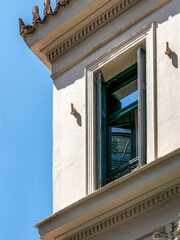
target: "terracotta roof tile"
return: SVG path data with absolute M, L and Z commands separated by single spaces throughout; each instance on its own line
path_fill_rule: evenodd
M 19 32 L 20 34 L 26 42 L 25 38 L 26 34 L 29 34 L 35 31 L 35 30 L 38 26 L 38 24 L 44 24 L 46 21 L 48 17 L 48 15 L 55 15 L 61 7 L 65 7 L 69 4 L 71 0 L 56 0 L 56 7 L 54 11 L 52 11 L 51 4 L 50 5 L 50 0 L 44 0 L 44 10 L 43 12 L 44 16 L 42 20 L 41 19 L 39 14 L 39 10 L 38 6 L 34 6 L 33 10 L 32 11 L 33 16 L 32 20 L 32 24 L 34 25 L 25 25 L 22 19 L 20 17 L 19 20 Z

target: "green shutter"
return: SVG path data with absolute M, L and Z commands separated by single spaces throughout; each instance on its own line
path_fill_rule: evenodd
M 144 49 L 140 48 L 138 50 L 138 95 L 138 153 L 139 167 L 144 166 L 142 165 L 146 164 L 146 129 L 146 54 Z
M 97 76 L 97 187 L 99 188 L 106 184 L 106 176 L 106 92 L 105 85 L 102 74 L 100 72 Z

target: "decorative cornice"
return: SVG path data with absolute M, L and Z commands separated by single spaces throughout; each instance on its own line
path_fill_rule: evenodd
M 174 197 L 178 194 L 180 193 L 180 184 L 178 184 L 164 191 L 133 206 L 119 213 L 107 218 L 102 221 L 91 226 L 63 240 L 80 240 L 85 239 L 103 231 L 109 228 L 121 223 L 121 222 L 130 218 L 149 209 L 170 199 Z M 174 222 L 173 228 L 174 236 L 179 236 L 180 232 L 180 225 L 175 224 Z M 154 240 L 163 240 L 172 239 L 170 238 L 158 238 L 158 236 L 163 236 L 162 234 L 155 232 L 154 235 Z M 180 240 L 177 238 L 173 238 L 173 240 Z M 58 240 L 58 236 L 54 238 Z
M 180 213 L 177 218 L 172 222 L 164 226 L 160 227 L 154 227 L 154 229 L 153 240 L 179 240 L 180 238 Z
M 20 34 L 23 38 L 26 43 L 26 34 L 30 34 L 34 32 L 37 28 L 39 24 L 44 24 L 46 21 L 48 17 L 48 15 L 57 15 L 55 14 L 59 11 L 60 7 L 65 7 L 69 4 L 71 0 L 56 0 L 56 7 L 54 11 L 52 11 L 50 3 L 50 0 L 44 0 L 44 9 L 43 14 L 44 12 L 44 17 L 41 21 L 39 14 L 39 10 L 38 6 L 36 6 L 34 7 L 32 12 L 33 16 L 32 23 L 33 23 L 32 27 L 31 25 L 25 25 L 22 19 L 20 17 L 19 22 L 19 32 Z
M 121 0 L 121 1 L 110 9 L 101 15 L 89 24 L 87 25 L 79 31 L 67 39 L 55 48 L 50 51 L 46 54 L 47 60 L 50 62 L 52 62 L 72 48 L 80 43 L 88 37 L 97 31 L 105 25 L 126 11 L 142 0 Z

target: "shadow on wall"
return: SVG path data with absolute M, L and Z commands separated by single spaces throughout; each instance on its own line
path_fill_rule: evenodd
M 78 76 L 75 76 L 77 71 L 78 70 L 74 70 L 74 73 L 72 69 L 71 69 L 67 72 L 66 72 L 58 77 L 58 78 L 53 81 L 53 83 L 57 90 L 60 90 L 69 86 L 70 85 L 74 84 L 77 81 L 81 81 L 84 75 L 84 73 L 82 74 L 78 74 Z M 72 74 L 71 72 L 72 70 Z
M 80 82 L 80 86 L 78 82 L 78 86 L 81 88 L 82 85 L 82 90 L 83 92 L 83 85 L 84 83 L 82 81 L 85 81 L 84 76 L 84 66 L 78 66 L 78 70 L 77 71 L 76 66 L 72 67 L 72 68 L 65 72 L 56 79 L 53 82 L 53 83 L 57 90 L 61 90 L 66 88 L 75 83 L 76 82 L 80 81 Z M 79 127 L 82 127 L 82 118 L 80 114 L 77 110 L 78 109 L 74 109 L 75 111 L 74 115 L 71 111 L 72 116 L 73 114 L 74 119 Z M 71 101 L 69 98 L 69 102 L 72 102 L 72 98 Z M 66 100 L 70 97 L 68 95 Z M 79 96 L 76 96 L 76 98 L 79 98 Z M 72 92 L 72 89 L 71 90 Z M 72 109 L 71 110 L 72 112 Z M 82 82 L 82 84 L 81 83 Z
M 77 81 L 82 81 L 82 79 L 84 76 L 84 66 L 83 62 L 79 62 L 81 63 L 76 64 L 65 72 L 63 73 L 53 81 L 53 83 L 57 90 L 59 90 L 67 87 L 72 84 L 73 84 Z
M 179 0 L 173 0 L 175 1 L 171 1 L 161 9 L 162 13 L 160 11 L 159 15 L 159 19 L 154 20 L 157 22 L 157 27 L 158 29 L 158 25 L 164 24 L 165 22 L 170 20 L 172 18 L 180 14 L 179 8 L 177 8 L 177 5 L 179 5 Z M 172 65 L 176 68 L 178 68 L 178 56 L 171 48 L 171 55 L 170 53 L 169 57 L 172 61 Z M 169 15 L 169 10 L 172 13 L 170 14 Z
M 78 57 L 75 59 L 77 63 L 74 62 L 74 66 L 69 69 L 68 69 L 61 75 L 58 78 L 54 80 L 54 84 L 57 90 L 63 89 L 64 88 L 72 84 L 76 81 L 80 80 L 84 75 L 84 67 L 90 63 L 88 59 L 88 57 L 80 62 L 77 61 Z M 152 18 L 147 17 L 147 21 L 146 23 L 146 19 L 144 24 L 147 25 L 151 22 L 151 24 L 154 20 L 156 23 L 156 27 L 157 29 L 159 25 L 163 24 L 167 21 L 179 14 L 180 14 L 179 10 L 180 9 L 176 6 L 179 5 L 179 0 L 174 0 L 166 4 L 159 10 L 159 14 L 154 18 L 152 13 Z M 69 62 L 68 63 L 67 59 L 71 59 L 71 54 L 75 54 L 78 50 L 80 56 L 85 53 L 84 52 L 84 47 L 88 48 L 88 43 L 93 41 L 95 35 L 99 33 L 103 35 L 104 28 L 103 28 L 97 32 L 89 37 L 80 44 L 78 45 L 73 49 L 71 49 L 61 57 L 57 59 L 55 64 L 57 69 L 53 72 L 55 73 L 56 72 L 58 68 L 57 67 L 60 62 L 64 62 L 66 64 L 62 66 L 62 69 L 70 64 L 72 64 L 73 60 Z M 172 57 L 172 65 L 176 68 L 178 68 L 178 57 L 175 52 L 172 52 L 171 56 L 169 57 Z M 94 56 L 94 61 L 97 57 L 98 56 Z M 99 47 L 103 49 L 104 46 Z M 97 47 L 97 41 L 95 44 Z M 92 57 L 94 53 L 92 53 L 91 56 Z M 98 35 L 97 36 L 98 39 Z
M 178 68 L 178 57 L 176 53 L 172 51 L 171 50 L 171 55 L 170 53 L 169 57 L 172 61 L 172 65 L 176 68 Z
M 87 58 L 76 64 L 61 75 L 56 79 L 54 81 L 54 85 L 58 91 L 59 90 L 68 87 L 68 86 L 73 84 L 77 81 L 81 81 L 84 76 L 84 67 L 89 64 L 89 61 L 88 56 Z M 172 18 L 179 14 L 179 8 L 177 8 L 178 3 L 179 5 L 179 0 L 173 0 L 175 1 L 171 1 L 164 6 L 159 11 L 157 18 L 153 19 L 156 23 L 156 27 L 157 29 L 159 25 L 163 24 L 171 18 Z M 178 68 L 178 57 L 176 53 L 172 51 L 171 55 L 169 57 L 172 61 L 172 65 L 176 68 Z M 56 65 L 57 67 L 59 62 L 61 62 L 65 60 L 67 56 L 73 54 L 73 49 L 72 49 L 63 56 L 57 60 Z M 94 38 L 94 34 L 80 44 L 82 45 L 80 46 L 88 44 L 88 41 L 92 40 Z M 78 45 L 74 51 L 83 51 L 83 47 L 79 48 Z M 149 20 L 147 17 L 147 25 L 152 19 L 150 18 Z M 80 123 L 79 117 L 77 117 L 78 122 Z M 94 53 L 92 53 L 91 58 L 92 58 Z M 93 58 L 95 59 L 98 57 L 96 56 Z M 171 14 L 168 13 L 170 12 Z M 69 64 L 68 62 L 67 65 Z
M 77 123 L 80 127 L 82 126 L 82 122 L 81 115 L 77 112 L 75 116 Z

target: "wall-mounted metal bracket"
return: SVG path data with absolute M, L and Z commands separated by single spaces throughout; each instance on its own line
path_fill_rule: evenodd
M 169 42 L 166 42 L 166 49 L 165 54 L 169 56 L 171 53 L 172 52 L 169 46 Z
M 73 105 L 73 103 L 71 103 L 71 114 L 75 116 L 77 112 Z

